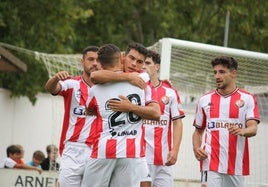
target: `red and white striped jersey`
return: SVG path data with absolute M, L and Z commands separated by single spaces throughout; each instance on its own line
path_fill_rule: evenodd
M 153 89 L 155 93 L 153 94 L 156 98 L 154 99 L 157 100 L 160 106 L 161 114 L 160 121 L 155 121 L 143 119 L 145 133 L 146 149 L 145 148 L 146 159 L 148 164 L 161 165 L 165 165 L 169 151 L 171 150 L 173 142 L 173 128 L 172 121 L 181 118 L 186 117 L 182 107 L 179 95 L 176 89 L 172 87 L 165 81 L 161 81 L 159 86 L 158 86 Z
M 142 132 L 142 119 L 138 116 L 131 112 L 127 113 L 121 112 L 116 112 L 110 109 L 107 105 L 110 99 L 120 100 L 118 96 L 122 95 L 126 97 L 133 103 L 139 105 L 144 106 L 148 103 L 153 102 L 152 97 L 151 88 L 147 86 L 146 91 L 130 84 L 131 83 L 125 82 L 120 82 L 116 83 L 110 83 L 95 85 L 91 88 L 90 93 L 90 97 L 89 102 L 87 105 L 89 109 L 95 109 L 97 112 L 97 118 L 96 141 L 92 147 L 92 151 L 91 158 L 135 158 L 144 157 L 144 135 Z M 148 81 L 148 74 L 143 73 L 139 75 L 146 81 L 146 79 L 142 76 L 146 75 Z
M 249 161 L 248 138 L 240 136 L 233 135 L 229 133 L 228 128 L 230 126 L 235 125 L 241 128 L 246 128 L 246 121 L 252 119 L 259 121 L 259 114 L 256 99 L 253 95 L 243 90 L 237 88 L 232 94 L 223 96 L 216 91 L 213 91 L 200 98 L 197 106 L 195 119 L 193 124 L 196 128 L 205 129 L 204 148 L 208 154 L 208 158 L 200 162 L 201 170 L 204 171 L 208 170 L 231 175 L 249 175 Z
M 92 143 L 91 135 L 93 132 L 91 126 L 96 117 L 92 116 L 85 116 L 85 106 L 88 96 L 90 88 L 83 79 L 82 76 L 77 76 L 70 79 L 64 81 L 60 81 L 61 86 L 61 90 L 58 94 L 64 97 L 64 110 L 65 108 L 62 130 L 60 140 L 59 151 L 61 155 L 64 148 L 64 144 L 68 141 L 73 142 L 85 143 L 90 146 Z

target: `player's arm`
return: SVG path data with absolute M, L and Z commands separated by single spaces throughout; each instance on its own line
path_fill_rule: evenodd
M 132 112 L 137 115 L 144 119 L 159 121 L 160 119 L 160 108 L 158 103 L 152 102 L 145 106 L 142 106 L 131 103 L 127 97 L 123 96 L 119 96 L 119 98 L 122 100 L 110 100 L 108 104 L 111 109 L 115 111 L 126 112 Z
M 249 105 L 247 109 L 248 113 L 250 113 L 250 114 L 247 114 L 248 119 L 246 121 L 246 127 L 244 128 L 239 128 L 239 126 L 234 125 L 229 127 L 228 129 L 231 134 L 238 135 L 246 137 L 252 137 L 256 135 L 257 134 L 257 130 L 258 124 L 260 121 L 257 116 L 253 111 L 255 110 L 257 103 L 256 98 L 254 95 L 251 101 L 249 101 Z M 254 113 L 256 115 L 251 116 L 251 112 L 252 113 Z
M 101 70 L 93 72 L 92 72 L 90 76 L 93 83 L 98 84 L 99 82 L 99 84 L 111 82 L 120 82 L 127 81 L 134 85 L 139 87 L 143 89 L 145 87 L 145 83 L 143 79 L 139 76 L 138 76 L 139 74 L 135 72 L 131 73 L 119 72 L 114 72 L 107 70 Z
M 145 106 L 143 106 L 132 104 L 132 107 L 130 107 L 130 111 L 139 116 L 143 119 L 153 120 L 158 121 L 160 120 L 160 108 L 158 103 L 152 102 Z
M 65 80 L 69 78 L 70 77 L 68 73 L 69 72 L 64 71 L 60 71 L 62 72 L 59 72 L 51 78 L 46 82 L 45 89 L 52 94 L 55 95 L 59 93 L 61 89 L 61 86 L 59 82 L 61 80 Z
M 242 129 L 237 126 L 234 125 L 229 127 L 228 129 L 231 134 L 238 135 L 246 137 L 252 137 L 256 135 L 257 133 L 257 131 L 258 121 L 257 121 L 253 119 L 246 121 L 246 128 L 242 128 Z
M 173 146 L 171 150 L 168 155 L 167 162 L 165 163 L 167 166 L 174 165 L 176 163 L 180 146 L 182 138 L 182 134 L 183 128 L 182 119 L 180 118 L 173 121 Z
M 197 160 L 203 160 L 207 158 L 207 154 L 205 150 L 201 147 L 202 143 L 202 138 L 204 131 L 204 129 L 195 128 L 195 130 L 192 137 L 193 148 L 194 154 Z
M 25 164 L 16 164 L 14 168 L 23 169 L 34 170 L 39 172 L 40 175 L 42 173 L 42 169 L 38 168 L 39 167 L 29 166 Z

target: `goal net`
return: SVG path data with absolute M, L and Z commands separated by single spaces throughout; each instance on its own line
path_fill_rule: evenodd
M 268 93 L 268 78 L 267 74 L 268 70 L 268 54 L 236 49 L 212 45 L 204 44 L 169 38 L 165 38 L 149 47 L 157 51 L 161 54 L 161 68 L 160 77 L 166 79 L 170 79 L 174 85 L 184 92 L 190 94 L 202 95 L 205 92 L 209 90 L 214 89 L 215 85 L 210 62 L 213 58 L 222 55 L 226 55 L 234 57 L 239 62 L 237 82 L 238 86 L 256 94 L 261 93 Z
M 213 73 L 210 62 L 214 57 L 225 55 L 234 57 L 238 62 L 238 74 L 236 81 L 237 86 L 250 92 L 256 95 L 259 105 L 261 115 L 264 120 L 268 120 L 268 78 L 267 74 L 268 70 L 268 54 L 231 48 L 224 47 L 193 42 L 169 38 L 163 38 L 149 48 L 158 52 L 161 54 L 161 60 L 160 79 L 169 79 L 172 83 L 180 92 L 184 97 L 184 103 L 187 104 L 196 103 L 198 98 L 205 93 L 215 88 L 215 82 L 213 77 Z
M 69 74 L 74 76 L 75 75 L 81 74 L 82 68 L 80 64 L 80 59 L 81 61 L 82 55 L 80 54 L 52 54 L 44 53 L 36 51 L 33 51 L 15 46 L 0 42 L 0 46 L 25 54 L 35 59 L 37 63 L 41 63 L 45 65 L 49 77 L 50 77 L 54 76 L 57 72 L 62 71 L 68 71 Z
M 250 92 L 257 96 L 261 117 L 261 121 L 257 136 L 250 138 L 250 149 L 251 175 L 246 178 L 246 186 L 268 186 L 268 175 L 264 174 L 268 171 L 268 162 L 265 157 L 268 153 L 267 142 L 266 138 L 268 131 L 268 102 L 267 98 L 268 94 L 268 54 L 224 47 L 193 42 L 169 38 L 163 38 L 148 48 L 159 52 L 161 55 L 160 79 L 170 79 L 172 84 L 178 89 L 186 111 L 186 118 L 183 119 L 184 128 L 182 144 L 179 152 L 178 167 L 174 167 L 174 172 L 175 180 L 182 181 L 192 181 L 199 180 L 200 175 L 196 175 L 193 171 L 199 168 L 193 155 L 191 141 L 191 137 L 194 130 L 192 126 L 195 109 L 195 105 L 200 97 L 207 91 L 215 89 L 215 83 L 213 73 L 210 62 L 214 57 L 225 55 L 234 57 L 238 62 L 238 76 L 236 80 L 237 86 Z

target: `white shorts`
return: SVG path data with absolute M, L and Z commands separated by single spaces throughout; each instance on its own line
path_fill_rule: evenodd
M 61 163 L 59 175 L 59 179 L 60 187 L 80 187 L 81 185 L 82 180 L 85 168 L 87 162 L 90 157 L 91 152 L 91 148 L 87 145 L 83 143 L 71 142 L 67 142 L 65 145 L 61 159 Z
M 152 180 L 152 187 L 173 187 L 173 179 L 172 170 L 172 166 L 157 165 L 149 164 L 148 163 L 149 170 Z
M 139 166 L 138 164 L 136 168 L 137 169 L 136 174 L 140 176 L 140 181 L 143 182 L 151 182 L 152 180 L 149 170 L 146 159 L 146 157 L 143 157 L 139 159 L 138 162 Z
M 106 159 L 96 159 L 90 158 L 86 166 L 86 167 L 82 184 L 82 187 L 108 187 L 106 186 L 113 187 L 140 187 L 141 178 L 145 178 L 138 172 L 147 167 L 144 167 L 144 162 L 146 165 L 146 162 L 142 161 L 141 158 L 128 158 Z M 145 175 L 148 176 L 148 171 Z
M 240 175 L 232 175 L 224 174 L 212 171 L 202 171 L 201 174 L 201 182 L 202 184 L 207 186 L 208 187 L 243 187 L 244 185 L 244 177 Z

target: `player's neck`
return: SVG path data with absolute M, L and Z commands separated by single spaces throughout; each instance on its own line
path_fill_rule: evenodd
M 90 77 L 83 74 L 82 73 L 82 78 L 85 83 L 89 86 L 90 86 L 90 87 L 94 85 L 91 81 Z
M 154 77 L 156 78 L 151 78 L 150 80 L 152 85 L 155 87 L 159 86 L 161 82 L 158 78 L 159 77 Z
M 237 88 L 236 85 L 235 85 L 228 87 L 224 89 L 217 89 L 220 94 L 223 95 L 229 95 L 234 92 Z

